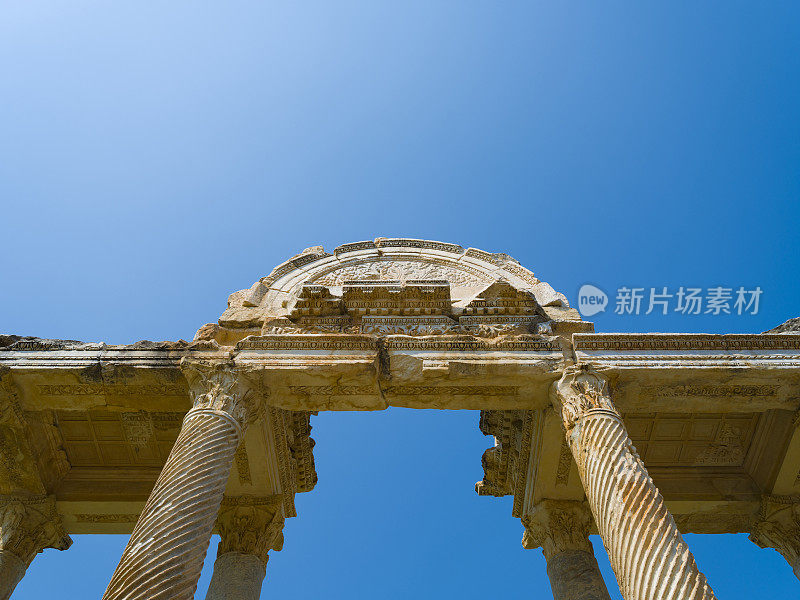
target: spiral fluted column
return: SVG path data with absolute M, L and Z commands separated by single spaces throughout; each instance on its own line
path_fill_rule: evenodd
M 104 595 L 103 600 L 192 600 L 195 591 L 237 447 L 253 409 L 251 395 L 239 382 L 237 374 L 229 363 L 201 363 L 184 359 L 181 366 L 189 382 L 193 406 L 184 419 L 180 433 L 144 508 Z
M 569 444 L 598 530 L 602 538 L 625 600 L 712 600 L 715 596 L 680 533 L 660 494 L 638 455 L 608 392 L 607 383 L 599 374 L 580 367 L 569 368 L 553 389 L 553 404 L 560 410 Z

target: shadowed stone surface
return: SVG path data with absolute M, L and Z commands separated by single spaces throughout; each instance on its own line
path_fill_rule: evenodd
M 27 565 L 20 559 L 10 552 L 4 551 L 0 551 L 0 600 L 8 600 L 16 587 L 23 577 L 27 569 Z
M 554 600 L 611 600 L 594 555 L 582 550 L 566 550 L 553 556 L 547 560 L 547 571 L 551 584 Z
M 214 563 L 214 572 L 205 600 L 259 600 L 262 584 L 266 571 L 266 565 L 255 555 L 236 552 L 229 552 L 219 556 Z

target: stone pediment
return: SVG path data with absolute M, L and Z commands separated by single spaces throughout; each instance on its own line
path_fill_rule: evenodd
M 334 296 L 327 287 L 319 285 L 304 285 L 301 289 L 293 308 L 289 316 L 294 319 L 309 317 L 322 317 L 345 314 L 344 305 L 341 297 Z
M 393 322 L 373 323 L 369 332 L 402 331 L 436 334 L 458 333 L 497 334 L 496 323 L 481 322 L 451 323 L 442 317 L 502 315 L 513 319 L 501 319 L 502 330 L 529 333 L 538 321 L 559 321 L 580 322 L 580 317 L 569 307 L 565 297 L 509 256 L 441 242 L 400 238 L 380 238 L 338 246 L 331 255 L 320 247 L 312 247 L 284 262 L 248 289 L 236 292 L 229 297 L 227 309 L 216 324 L 205 326 L 201 339 L 212 339 L 229 346 L 250 335 L 280 331 L 290 334 L 292 327 L 311 332 L 319 324 L 320 331 L 352 333 L 362 317 L 438 317 L 404 325 Z M 521 316 L 542 317 L 529 322 L 509 324 Z
M 463 315 L 534 315 L 539 312 L 540 306 L 531 292 L 520 290 L 505 281 L 499 281 L 492 284 L 468 300 L 463 309 Z
M 342 298 L 349 314 L 360 317 L 368 315 L 374 316 L 403 315 L 415 316 L 422 315 L 448 315 L 451 311 L 450 284 L 445 280 L 420 281 L 416 280 L 407 282 L 391 281 L 393 282 L 367 281 L 344 282 Z

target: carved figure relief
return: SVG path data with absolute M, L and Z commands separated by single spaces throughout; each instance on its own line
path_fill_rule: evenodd
M 440 263 L 402 259 L 388 259 L 384 261 L 372 259 L 368 262 L 348 265 L 332 271 L 309 281 L 316 284 L 339 286 L 350 280 L 399 280 L 403 283 L 407 280 L 447 280 L 453 285 L 466 287 L 477 286 L 490 283 L 493 279 L 487 275 L 469 267 L 456 268 L 445 262 Z

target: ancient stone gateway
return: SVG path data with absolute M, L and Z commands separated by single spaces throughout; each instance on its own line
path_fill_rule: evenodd
M 715 598 L 680 533 L 749 532 L 754 542 L 782 553 L 800 578 L 800 335 L 596 334 L 561 295 L 509 256 L 430 241 L 385 238 L 339 246 L 331 255 L 318 246 L 295 256 L 247 289 L 232 294 L 218 322 L 201 327 L 193 342 L 145 342 L 124 346 L 1 336 L 0 350 L 0 599 L 8 598 L 36 554 L 47 548 L 68 549 L 71 533 L 124 533 L 132 536 L 103 596 L 108 600 L 185 600 L 192 598 L 212 533 L 222 536 L 208 599 L 258 599 L 270 552 L 282 549 L 284 519 L 295 517 L 294 494 L 311 491 L 316 483 L 310 417 L 323 410 L 378 410 L 397 407 L 480 410 L 480 430 L 496 439 L 482 459 L 484 478 L 475 487 L 480 495 L 513 496 L 513 515 L 524 524 L 523 546 L 543 549 L 555 599 L 608 599 L 588 535 L 600 534 L 626 600 L 678 600 Z

